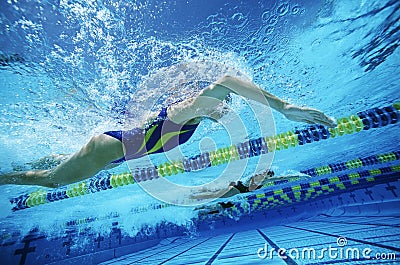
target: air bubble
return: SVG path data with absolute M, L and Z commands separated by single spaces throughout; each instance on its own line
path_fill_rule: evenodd
M 271 26 L 275 26 L 278 22 L 279 18 L 277 15 L 274 15 L 269 18 L 267 23 Z
M 244 27 L 247 23 L 248 20 L 246 16 L 245 16 L 241 13 L 235 13 L 231 18 L 234 23 L 235 23 L 235 27 L 240 28 Z
M 287 14 L 289 10 L 289 3 L 282 3 L 277 9 L 277 13 L 279 16 L 283 16 Z
M 291 11 L 292 15 L 294 15 L 298 14 L 301 8 L 299 5 L 295 5 L 292 9 Z
M 270 51 L 272 52 L 276 52 L 278 49 L 277 45 L 273 45 L 270 47 Z
M 290 41 L 288 37 L 282 37 L 280 42 L 282 46 L 283 45 L 288 45 Z
M 268 37 L 264 37 L 262 40 L 263 43 L 265 44 L 270 42 L 270 38 Z
M 319 39 L 315 39 L 317 40 L 314 40 L 311 44 L 312 47 L 316 47 L 320 45 L 322 41 Z
M 264 12 L 263 13 L 261 17 L 263 22 L 267 23 L 268 21 L 269 16 L 270 18 L 270 12 L 271 11 L 267 10 Z
M 267 35 L 271 35 L 274 31 L 274 27 L 270 26 L 268 26 L 264 29 L 264 33 Z

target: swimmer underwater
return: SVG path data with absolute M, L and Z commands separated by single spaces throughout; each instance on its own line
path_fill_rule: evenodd
M 152 123 L 145 126 L 126 131 L 109 131 L 91 138 L 89 142 L 77 152 L 69 156 L 58 156 L 60 163 L 55 163 L 53 168 L 42 170 L 33 170 L 8 173 L 0 176 L 0 185 L 12 184 L 19 185 L 35 185 L 47 187 L 58 187 L 84 180 L 93 176 L 110 165 L 118 165 L 124 161 L 139 158 L 144 156 L 168 151 L 188 141 L 202 120 L 206 118 L 217 121 L 224 115 L 218 111 L 218 105 L 226 99 L 232 93 L 247 99 L 267 105 L 281 113 L 290 120 L 312 124 L 319 124 L 330 127 L 336 126 L 336 121 L 319 110 L 290 104 L 262 89 L 253 83 L 231 76 L 225 76 L 201 91 L 199 95 L 171 105 L 162 109 L 158 116 L 154 118 Z M 265 98 L 260 98 L 261 94 Z

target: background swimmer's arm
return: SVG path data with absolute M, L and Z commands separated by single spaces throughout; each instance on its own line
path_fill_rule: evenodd
M 311 176 L 303 174 L 299 174 L 301 175 L 291 175 L 275 176 L 271 178 L 267 179 L 272 181 L 279 180 L 277 181 L 282 180 L 301 179 L 307 179 L 311 178 Z
M 237 189 L 233 187 L 229 187 L 229 188 L 218 190 L 220 191 L 208 192 L 204 192 L 190 196 L 191 199 L 195 199 L 200 200 L 205 199 L 220 198 L 224 198 L 231 197 L 235 195 L 241 193 Z
M 228 192 L 226 192 L 223 196 L 222 194 L 221 198 L 226 198 L 234 196 L 240 193 L 240 191 L 234 187 L 231 187 Z

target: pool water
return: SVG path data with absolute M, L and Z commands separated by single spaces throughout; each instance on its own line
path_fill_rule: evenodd
M 1 173 L 31 169 L 31 162 L 51 154 L 67 154 L 75 152 L 93 136 L 105 131 L 135 127 L 148 117 L 149 112 L 159 111 L 161 107 L 194 95 L 201 89 L 192 83 L 212 82 L 227 73 L 251 80 L 267 91 L 293 104 L 316 108 L 337 119 L 342 126 L 327 132 L 288 120 L 277 112 L 234 96 L 226 106 L 234 113 L 221 123 L 203 122 L 190 140 L 178 150 L 141 159 L 100 173 L 87 182 L 88 187 L 72 186 L 55 190 L 33 186 L 0 186 L 0 256 L 3 264 L 348 264 L 397 264 L 400 250 L 399 215 L 400 169 L 399 99 L 400 76 L 399 31 L 400 3 L 396 1 L 327 0 L 307 1 L 150 1 L 26 1 L 5 0 L 0 3 L 0 112 Z M 188 198 L 177 189 L 181 185 L 193 187 L 212 182 L 225 174 L 235 179 L 248 177 L 271 167 L 278 176 L 294 175 L 290 181 L 275 181 L 254 192 L 200 205 L 178 206 L 165 198 Z M 253 154 L 237 161 L 214 162 L 199 171 L 191 167 L 163 178 L 126 185 L 129 178 L 127 172 L 156 167 L 160 175 L 161 165 L 206 153 L 255 139 L 264 139 L 264 148 L 253 143 L 250 151 L 238 151 L 238 155 Z M 159 188 L 160 179 L 167 179 L 176 189 Z M 275 135 L 282 135 L 274 149 L 266 141 Z M 285 146 L 291 132 L 296 135 L 296 144 Z M 148 186 L 158 187 L 157 194 L 145 192 Z M 362 117 L 359 130 L 351 117 Z M 218 206 L 221 201 L 231 204 L 225 210 Z M 166 193 L 163 202 L 156 198 Z

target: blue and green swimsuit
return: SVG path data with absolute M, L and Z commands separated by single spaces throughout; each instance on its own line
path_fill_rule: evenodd
M 147 155 L 166 152 L 188 141 L 195 131 L 199 124 L 183 125 L 175 123 L 168 118 L 167 113 L 167 108 L 163 108 L 159 114 L 150 125 L 147 125 L 144 129 L 136 128 L 126 131 L 110 131 L 103 133 L 115 138 L 122 142 L 125 147 L 125 156 L 111 163 L 120 163 L 125 161 L 142 157 Z

